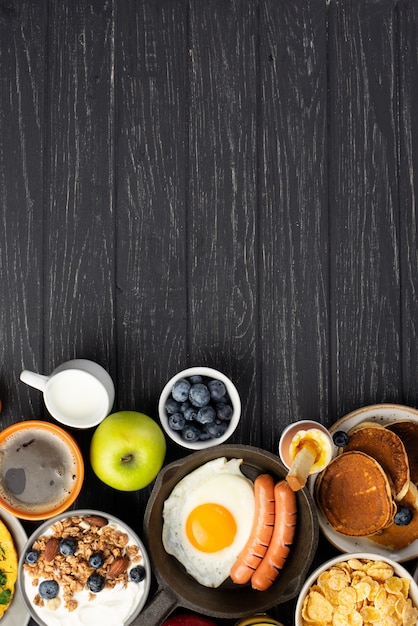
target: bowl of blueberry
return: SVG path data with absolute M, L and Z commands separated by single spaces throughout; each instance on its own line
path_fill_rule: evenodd
M 144 545 L 134 531 L 121 520 L 109 514 L 94 510 L 85 509 L 68 512 L 45 522 L 29 537 L 20 557 L 18 576 L 20 594 L 31 617 L 41 626 L 81 626 L 87 623 L 129 624 L 142 610 L 148 597 L 151 583 L 151 565 Z
M 180 372 L 170 379 L 164 387 L 159 400 L 158 411 L 161 424 L 166 434 L 177 444 L 188 449 L 198 450 L 208 448 L 225 442 L 233 433 L 237 427 L 241 416 L 241 403 L 239 394 L 235 386 L 227 376 L 215 369 L 207 367 L 191 367 Z

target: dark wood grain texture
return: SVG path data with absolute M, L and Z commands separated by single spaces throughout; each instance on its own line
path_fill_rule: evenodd
M 45 140 L 47 153 L 45 182 L 46 208 L 44 219 L 44 350 L 43 373 L 47 374 L 62 362 L 78 356 L 96 361 L 108 369 L 114 379 L 116 370 L 116 356 L 114 350 L 115 280 L 114 133 L 114 11 L 112 2 L 103 1 L 92 3 L 78 2 L 50 3 L 48 26 L 47 100 L 48 118 L 45 125 Z M 84 454 L 86 471 L 85 496 L 91 507 L 101 510 L 114 506 L 115 492 L 101 484 L 91 470 L 89 461 L 90 431 L 74 432 Z M 82 498 L 75 505 L 82 505 Z
M 120 406 L 126 408 L 141 407 L 155 416 L 157 398 L 162 385 L 180 368 L 186 365 L 187 339 L 186 207 L 186 141 L 187 11 L 186 3 L 144 1 L 118 7 L 117 106 L 117 234 L 117 276 L 118 368 L 121 391 Z
M 190 9 L 190 38 L 189 85 L 190 99 L 188 137 L 189 148 L 188 213 L 185 233 L 188 258 L 188 339 L 189 357 L 192 364 L 213 366 L 221 370 L 234 381 L 242 397 L 242 424 L 236 434 L 237 440 L 255 444 L 260 441 L 259 399 L 257 380 L 260 376 L 257 337 L 258 312 L 256 219 L 257 141 L 257 75 L 256 70 L 257 16 L 255 3 L 226 2 L 220 0 L 211 3 L 192 2 Z
M 364 3 L 351 1 L 331 3 L 329 19 L 329 81 L 330 169 L 329 173 L 331 270 L 330 294 L 333 341 L 332 352 L 332 375 L 333 405 L 337 417 L 363 404 L 386 401 L 399 401 L 401 397 L 399 225 L 397 154 L 397 122 L 398 118 L 395 9 L 392 2 Z
M 236 383 L 242 399 L 242 421 L 230 442 L 254 444 L 275 453 L 282 428 L 297 419 L 312 418 L 328 425 L 352 409 L 376 402 L 396 402 L 418 407 L 417 289 L 418 101 L 418 8 L 415 0 L 125 0 L 0 0 L 0 391 L 2 427 L 27 418 L 50 419 L 39 392 L 19 382 L 23 367 L 46 373 L 73 356 L 95 359 L 111 373 L 116 385 L 115 409 L 140 410 L 157 419 L 157 400 L 164 383 L 179 370 L 197 364 L 218 367 Z M 76 505 L 107 510 L 125 519 L 140 533 L 151 486 L 137 493 L 118 492 L 104 486 L 93 474 L 88 459 L 91 432 L 74 432 L 86 458 L 86 480 Z M 294 602 L 272 609 L 271 614 L 292 626 Z M 314 564 L 336 552 L 323 537 Z M 167 462 L 188 452 L 168 443 Z
M 46 130 L 48 162 L 46 182 L 48 196 L 44 227 L 45 231 L 45 338 L 49 336 L 44 367 L 51 368 L 79 353 L 103 363 L 114 373 L 115 369 L 110 356 L 113 352 L 114 312 L 114 221 L 114 32 L 113 8 L 111 2 L 51 3 L 49 17 L 48 60 L 48 103 L 49 117 Z
M 328 259 L 327 162 L 327 118 L 326 7 L 323 2 L 294 3 L 262 2 L 260 14 L 260 103 L 258 240 L 260 247 L 258 274 L 260 286 L 260 353 L 262 372 L 263 445 L 276 450 L 282 425 L 302 418 L 328 422 L 329 366 Z
M 21 2 L 0 4 L 0 94 L 0 213 L 1 217 L 0 246 L 0 395 L 5 409 L 2 416 L 3 427 L 17 420 L 31 418 L 41 410 L 41 398 L 31 396 L 18 379 L 24 362 L 27 367 L 38 367 L 44 351 L 43 320 L 44 253 L 43 236 L 45 152 L 44 147 L 45 103 L 45 78 L 47 2 Z
M 416 79 L 418 75 L 418 8 L 416 3 L 406 0 L 399 3 L 398 9 L 399 21 L 398 31 L 399 35 L 399 118 L 400 125 L 399 140 L 399 199 L 400 213 L 399 217 L 400 259 L 400 275 L 401 293 L 400 297 L 401 317 L 402 401 L 415 406 L 416 396 L 418 361 L 418 318 L 417 314 L 418 302 L 418 199 L 418 117 L 416 112 L 418 104 L 418 84 Z
M 185 3 L 143 1 L 118 6 L 116 39 L 119 43 L 117 54 L 117 168 L 116 191 L 117 214 L 116 227 L 117 234 L 116 257 L 117 384 L 120 391 L 118 408 L 142 411 L 156 419 L 158 396 L 168 379 L 187 364 L 187 286 L 185 234 L 186 224 L 185 190 L 186 186 L 185 145 L 187 52 L 187 12 Z M 127 510 L 132 523 L 141 526 L 150 488 L 134 496 L 117 494 L 120 509 Z M 174 446 L 168 445 L 167 461 L 179 455 Z

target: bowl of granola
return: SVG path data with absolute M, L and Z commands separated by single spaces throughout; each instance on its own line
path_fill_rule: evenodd
M 135 532 L 122 521 L 110 514 L 88 509 L 69 511 L 45 522 L 29 537 L 20 557 L 18 579 L 21 596 L 31 616 L 39 626 L 82 626 L 98 623 L 102 626 L 127 626 L 138 616 L 145 604 L 149 593 L 151 581 L 151 566 L 145 547 Z

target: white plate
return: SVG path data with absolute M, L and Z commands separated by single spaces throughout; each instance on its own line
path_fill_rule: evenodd
M 361 552 L 372 552 L 389 558 L 398 562 L 408 561 L 418 557 L 418 539 L 407 547 L 398 551 L 392 551 L 365 538 L 347 536 L 335 531 L 317 506 L 319 525 L 323 533 L 330 543 L 342 552 L 346 553 Z M 377 404 L 360 408 L 346 415 L 330 427 L 331 434 L 339 430 L 348 431 L 359 423 L 366 421 L 372 421 L 383 425 L 398 420 L 407 420 L 418 422 L 418 410 L 407 406 L 392 404 Z M 309 478 L 309 489 L 313 496 L 316 475 Z M 334 457 L 338 449 L 334 449 Z
M 27 626 L 30 616 L 23 603 L 18 586 L 16 586 L 15 593 L 11 605 L 4 614 L 1 620 L 1 626 Z M 27 535 L 19 520 L 1 508 L 0 513 L 0 518 L 8 528 L 14 540 L 19 557 L 22 552 L 27 540 Z

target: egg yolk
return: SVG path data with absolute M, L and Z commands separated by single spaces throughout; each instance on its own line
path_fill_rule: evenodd
M 236 522 L 230 511 L 220 504 L 212 503 L 205 503 L 194 508 L 190 513 L 186 521 L 186 535 L 193 546 L 198 550 L 209 553 L 220 551 L 232 544 L 237 530 Z

